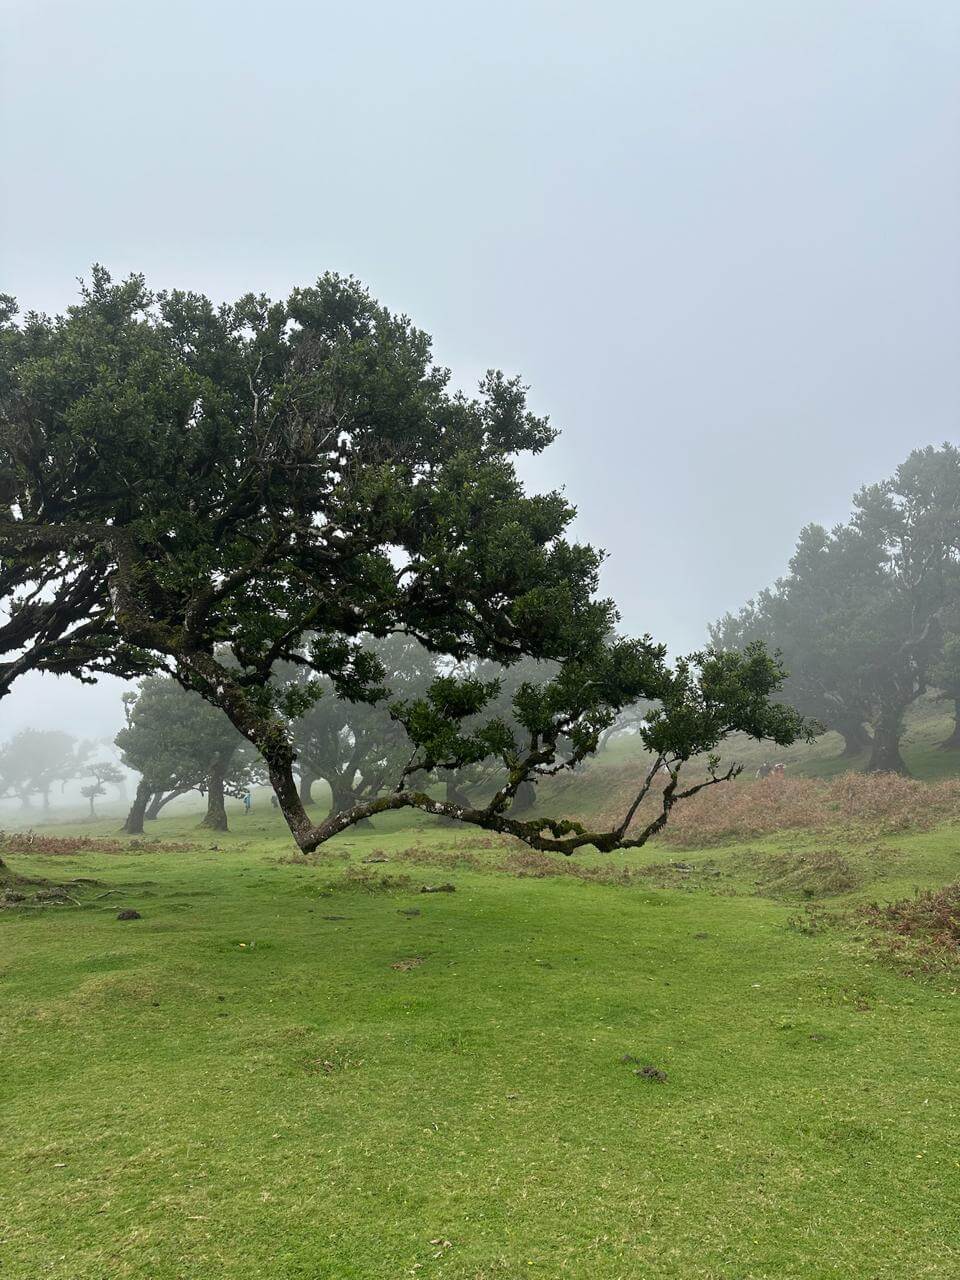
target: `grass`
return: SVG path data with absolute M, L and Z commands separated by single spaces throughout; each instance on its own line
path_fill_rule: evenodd
M 954 725 L 951 703 L 931 693 L 920 698 L 909 708 L 905 718 L 905 732 L 901 744 L 901 754 L 911 774 L 920 779 L 931 781 L 957 776 L 960 772 L 960 750 L 942 750 L 941 745 L 951 735 Z M 830 732 L 822 735 L 810 743 L 800 743 L 786 749 L 744 738 L 733 738 L 724 749 L 724 757 L 743 762 L 747 775 L 752 776 L 763 761 L 781 761 L 785 763 L 788 775 L 831 778 L 853 769 L 866 769 L 868 754 L 852 760 L 841 757 L 843 742 L 838 734 Z M 613 739 L 601 757 L 608 765 L 634 762 L 637 753 L 636 740 L 628 736 Z
M 278 820 L 262 806 L 211 840 L 188 814 L 156 823 L 157 838 L 195 843 L 193 850 L 2 854 L 14 871 L 56 879 L 97 878 L 79 906 L 20 907 L 0 913 L 0 1029 L 3 1035 L 0 1274 L 4 1279 L 393 1280 L 403 1277 L 748 1280 L 819 1277 L 955 1277 L 960 1271 L 956 1052 L 960 1015 L 951 978 L 916 979 L 876 945 L 864 921 L 807 932 L 790 924 L 811 900 L 836 910 L 852 903 L 899 898 L 960 875 L 955 829 L 843 845 L 839 883 L 823 836 L 785 835 L 680 855 L 660 845 L 623 858 L 624 883 L 584 880 L 513 861 L 513 846 L 432 825 L 391 821 L 338 838 L 315 864 L 293 860 Z M 456 893 L 421 894 L 418 886 L 447 881 Z M 600 870 L 612 861 L 586 853 L 577 865 Z M 85 835 L 114 834 L 110 823 L 77 827 Z M 141 920 L 117 921 L 123 907 L 141 911 Z

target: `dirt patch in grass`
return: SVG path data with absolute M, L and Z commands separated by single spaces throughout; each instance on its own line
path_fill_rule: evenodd
M 348 1051 L 338 1048 L 328 1048 L 318 1056 L 309 1058 L 303 1062 L 303 1068 L 308 1074 L 317 1075 L 330 1075 L 362 1067 L 364 1063 L 364 1058 L 352 1056 Z
M 99 881 L 88 878 L 78 878 L 62 883 L 57 883 L 45 878 L 23 876 L 13 871 L 11 867 L 0 858 L 0 909 L 41 908 L 48 906 L 82 906 L 81 897 L 100 885 Z M 97 895 L 98 899 L 107 895 Z

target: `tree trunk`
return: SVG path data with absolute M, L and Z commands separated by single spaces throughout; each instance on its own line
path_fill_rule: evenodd
M 312 786 L 317 776 L 306 769 L 302 769 L 300 774 L 299 787 L 299 792 L 301 804 L 306 808 L 314 803 L 312 792 Z
M 869 772 L 893 772 L 909 777 L 909 771 L 901 756 L 899 746 L 903 732 L 902 707 L 881 708 L 879 717 L 874 727 L 874 736 L 868 767 Z
M 462 808 L 471 808 L 471 802 L 464 792 L 460 789 L 456 775 L 447 777 L 445 784 L 445 801 Z M 444 817 L 440 819 L 440 825 L 456 825 L 456 819 L 451 817 Z
M 952 732 L 949 737 L 940 744 L 942 750 L 960 750 L 960 699 L 954 699 L 954 727 Z
M 142 777 L 138 784 L 135 797 L 122 828 L 123 832 L 133 835 L 142 835 L 144 831 L 144 820 L 146 811 L 152 792 L 151 784 Z
M 847 759 L 853 759 L 864 754 L 872 748 L 873 741 L 864 724 L 855 720 L 851 720 L 838 723 L 832 727 L 844 738 L 844 747 L 840 758 Z
M 445 797 L 447 802 L 465 808 L 471 808 L 471 802 L 469 798 L 461 789 L 458 784 L 456 777 L 449 777 L 446 782 Z
M 194 789 L 190 787 L 175 788 L 165 792 L 161 790 L 155 793 L 145 813 L 145 820 L 149 821 L 154 820 L 158 817 L 160 812 L 169 802 Z
M 509 810 L 510 815 L 515 817 L 528 812 L 534 807 L 536 800 L 536 787 L 531 781 L 523 781 L 517 791 L 512 805 Z
M 228 823 L 224 800 L 224 784 L 225 766 L 222 756 L 218 753 L 211 764 L 207 778 L 207 812 L 200 825 L 204 828 L 219 831 L 228 831 Z
M 354 790 L 342 777 L 338 778 L 326 778 L 331 791 L 331 806 L 329 811 L 331 815 L 349 810 L 357 803 L 357 797 Z

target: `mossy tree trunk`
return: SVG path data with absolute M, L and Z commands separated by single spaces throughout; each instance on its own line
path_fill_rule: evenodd
M 126 834 L 139 835 L 144 834 L 144 822 L 148 804 L 152 794 L 152 786 L 145 778 L 141 778 L 138 784 L 135 797 L 127 816 L 122 829 Z
M 221 753 L 217 753 L 210 765 L 207 778 L 207 810 L 200 827 L 218 831 L 228 831 L 228 824 L 225 803 L 224 781 L 225 777 L 225 763 Z
M 874 735 L 868 767 L 869 772 L 891 772 L 909 776 L 909 771 L 900 752 L 900 742 L 903 732 L 903 707 L 896 704 L 888 704 L 883 706 L 874 727 Z
M 839 723 L 834 726 L 836 730 L 844 739 L 844 748 L 840 756 L 844 759 L 852 759 L 865 754 L 873 747 L 873 739 L 863 723 L 854 720 L 850 720 Z
M 299 793 L 301 804 L 306 808 L 314 803 L 312 792 L 313 783 L 317 780 L 317 775 L 307 768 L 302 768 L 300 773 L 299 784 Z

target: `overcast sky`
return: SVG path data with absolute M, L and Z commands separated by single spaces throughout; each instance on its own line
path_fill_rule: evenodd
M 352 273 L 434 335 L 436 356 L 467 386 L 489 365 L 522 374 L 563 435 L 525 474 L 535 487 L 564 486 L 579 508 L 578 534 L 609 550 L 604 588 L 618 600 L 626 627 L 686 649 L 701 643 L 707 623 L 781 573 L 802 524 L 842 519 L 859 484 L 886 475 L 913 446 L 956 438 L 960 403 L 960 7 L 955 0 L 630 0 L 330 3 L 307 0 L 0 0 L 0 289 L 51 313 L 67 305 L 92 261 L 227 300 L 251 289 L 279 295 L 329 269 Z M 92 735 L 108 734 L 120 717 L 117 685 L 91 690 L 45 678 L 2 702 L 0 738 L 26 723 L 62 724 Z

